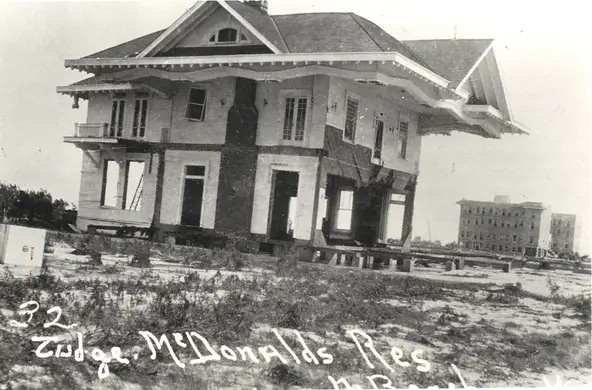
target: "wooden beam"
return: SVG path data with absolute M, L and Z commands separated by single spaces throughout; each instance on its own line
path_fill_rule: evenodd
M 95 167 L 95 168 L 99 168 L 100 166 L 99 162 L 88 149 L 83 149 L 83 153 L 89 158 Z

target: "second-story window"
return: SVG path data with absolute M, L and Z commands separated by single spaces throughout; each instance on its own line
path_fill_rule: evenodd
M 205 117 L 206 103 L 206 91 L 202 89 L 195 88 L 191 88 L 187 105 L 186 114 L 186 118 L 197 121 L 203 121 Z
M 408 129 L 409 123 L 406 121 L 401 121 L 399 124 L 399 134 L 397 148 L 398 153 L 398 157 L 402 159 L 406 159 L 407 151 L 408 133 Z
M 306 127 L 307 119 L 308 104 L 309 98 L 305 96 L 290 96 L 285 98 L 284 105 L 283 139 L 286 140 L 303 141 Z
M 381 120 L 377 118 L 375 121 L 375 141 L 373 157 L 376 159 L 381 159 L 382 155 L 383 136 L 384 128 L 384 122 Z
M 109 129 L 109 135 L 112 137 L 121 137 L 123 134 L 123 129 L 125 109 L 125 99 L 117 98 L 113 100 L 111 117 Z
M 145 133 L 146 126 L 146 122 L 148 107 L 148 100 L 146 94 L 136 94 L 136 98 L 135 102 L 132 132 L 132 137 L 144 137 Z
M 345 125 L 344 128 L 344 139 L 354 142 L 357 124 L 358 117 L 359 99 L 349 94 L 346 99 Z

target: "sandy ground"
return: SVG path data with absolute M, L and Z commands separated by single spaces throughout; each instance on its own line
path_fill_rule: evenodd
M 484 321 L 498 327 L 511 327 L 521 331 L 554 335 L 571 329 L 581 324 L 568 309 L 562 306 L 539 301 L 529 298 L 520 298 L 516 305 L 490 304 L 480 306 L 468 299 L 449 298 L 440 300 L 422 301 L 421 309 L 429 313 L 433 320 L 437 320 L 443 311 L 449 311 L 458 318 L 458 327 L 467 327 Z M 83 279 L 116 280 L 121 279 L 130 280 L 150 278 L 152 274 L 163 280 L 178 279 L 195 272 L 201 277 L 210 278 L 219 273 L 224 277 L 231 276 L 242 278 L 260 277 L 271 272 L 257 267 L 239 271 L 200 270 L 152 258 L 150 270 L 127 267 L 130 259 L 126 256 L 103 255 L 103 272 L 87 266 L 88 257 L 70 254 L 74 248 L 60 242 L 54 246 L 54 253 L 45 255 L 52 274 L 69 281 Z M 541 295 L 550 295 L 549 280 L 558 286 L 557 294 L 568 296 L 592 292 L 591 275 L 575 274 L 569 271 L 542 271 L 514 269 L 511 273 L 504 273 L 499 269 L 480 267 L 468 267 L 463 270 L 445 272 L 443 266 L 435 264 L 428 268 L 416 267 L 409 275 L 414 278 L 437 280 L 479 283 L 491 290 L 491 285 L 498 286 L 520 283 L 525 291 Z M 551 369 L 546 375 L 526 373 L 519 379 L 489 383 L 490 387 L 506 387 L 517 386 L 561 388 L 565 386 L 580 386 L 584 383 L 592 383 L 592 370 Z M 395 345 L 407 350 L 422 348 L 429 354 L 451 350 L 453 345 L 435 340 L 431 346 L 405 339 L 406 335 L 413 333 L 415 329 L 395 324 L 382 324 L 381 329 L 396 328 L 397 337 L 380 336 L 377 340 L 386 345 Z M 36 366 L 14 366 L 11 370 L 26 376 L 35 375 L 37 379 L 25 384 L 24 388 L 48 388 L 52 378 L 46 378 L 45 368 Z M 319 342 L 339 343 L 340 334 L 326 331 L 323 337 L 312 332 L 304 332 L 305 338 Z M 101 385 L 104 388 L 142 388 L 114 377 Z M 26 277 L 39 271 L 2 266 L 0 274 L 8 269 L 16 276 Z M 271 328 L 265 324 L 258 324 L 253 331 L 254 337 L 265 337 L 271 333 Z M 479 370 L 462 372 L 468 382 L 479 380 Z M 474 293 L 473 299 L 481 302 L 488 296 L 487 290 Z M 410 303 L 389 299 L 388 304 L 395 306 L 404 306 Z M 225 366 L 226 371 L 218 371 L 210 375 L 226 375 L 231 368 Z M 105 272 L 105 267 L 119 267 L 116 272 Z M 475 343 L 496 343 L 491 339 L 482 339 Z M 2 315 L 7 316 L 13 314 L 3 309 Z M 391 273 L 397 271 L 383 270 L 378 272 Z M 544 323 L 539 319 L 544 316 Z M 344 347 L 352 348 L 351 344 Z

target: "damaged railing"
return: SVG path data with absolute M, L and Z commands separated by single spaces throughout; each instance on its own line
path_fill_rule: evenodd
M 110 135 L 108 123 L 75 123 L 75 137 L 94 137 L 92 138 L 101 137 L 99 138 L 108 137 L 112 137 L 116 135 Z

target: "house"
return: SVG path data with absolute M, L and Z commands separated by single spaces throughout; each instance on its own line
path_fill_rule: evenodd
M 439 40 L 400 42 L 370 21 L 353 13 L 322 13 L 268 15 L 267 1 L 215 1 L 198 2 L 167 28 L 78 59 L 66 60 L 64 66 L 93 75 L 77 83 L 56 90 L 72 97 L 76 108 L 81 98 L 88 101 L 87 123 L 76 123 L 74 134 L 63 139 L 81 149 L 83 157 L 77 226 L 82 230 L 112 226 L 153 228 L 158 239 L 207 230 L 240 237 L 257 243 L 292 242 L 298 245 L 372 245 L 385 239 L 387 229 L 400 231 L 403 243 L 410 242 L 422 136 L 459 131 L 493 139 L 526 132 L 512 120 L 491 40 Z
M 496 195 L 493 202 L 489 201 L 462 200 L 458 202 L 460 210 L 458 241 L 462 247 L 474 250 L 521 256 L 544 257 L 550 247 L 551 239 L 550 231 L 551 223 L 551 213 L 549 208 L 538 202 L 532 202 L 512 203 L 508 197 Z

